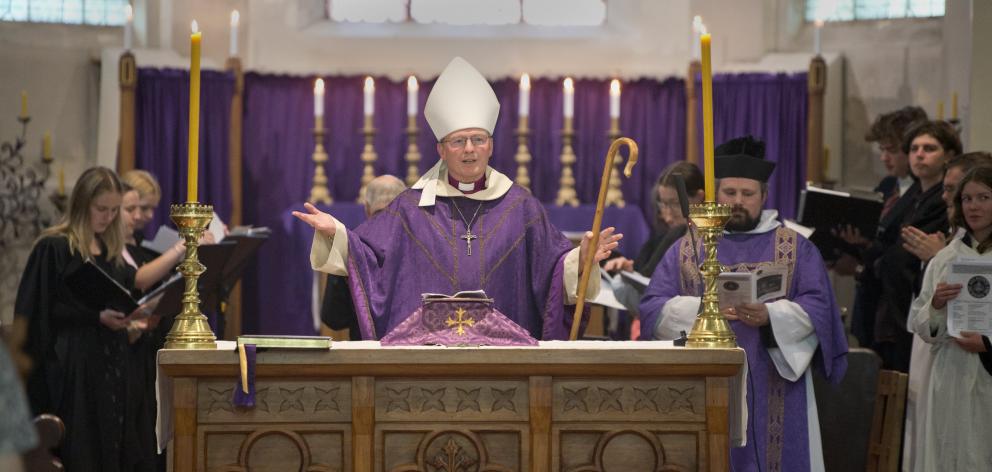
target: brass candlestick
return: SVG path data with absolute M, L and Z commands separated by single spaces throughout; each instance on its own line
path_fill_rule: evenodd
M 516 131 L 518 142 L 518 146 L 514 161 L 518 164 L 515 183 L 525 188 L 530 189 L 530 179 L 527 167 L 532 158 L 527 145 L 528 138 L 530 134 L 528 127 L 528 116 L 520 116 L 518 128 Z
M 406 182 L 407 186 L 413 186 L 420 178 L 418 165 L 421 157 L 417 143 L 417 137 L 418 131 L 415 116 L 408 116 L 408 126 L 406 130 L 408 141 L 407 151 L 405 155 L 405 159 L 407 163 L 407 169 Z
M 620 187 L 621 183 L 619 166 L 621 162 L 615 162 L 610 174 L 609 185 L 605 202 L 606 206 L 615 206 L 622 208 L 626 205 L 623 198 L 622 191 Z M 610 127 L 608 134 L 611 143 L 620 137 L 619 118 L 610 118 Z
M 563 144 L 560 158 L 562 165 L 560 181 L 560 186 L 556 200 L 556 205 L 561 206 L 568 205 L 574 207 L 578 207 L 579 203 L 575 189 L 575 181 L 571 166 L 577 161 L 572 146 L 572 139 L 574 134 L 571 117 L 565 117 L 562 133 L 562 140 Z
M 213 212 L 212 206 L 195 202 L 188 202 L 184 204 L 172 204 L 170 216 L 179 229 L 180 235 L 185 241 L 186 249 L 183 262 L 178 267 L 185 280 L 185 290 L 182 301 L 182 311 L 176 318 L 170 331 L 166 337 L 165 349 L 216 349 L 216 339 L 209 325 L 206 317 L 200 310 L 200 301 L 197 284 L 200 276 L 207 269 L 198 260 L 197 252 L 199 244 L 199 237 L 207 227 L 212 218 Z
M 717 244 L 725 226 L 731 215 L 731 206 L 712 202 L 705 202 L 690 206 L 690 219 L 702 235 L 704 252 L 704 260 L 701 269 L 704 285 L 704 290 L 701 302 L 701 310 L 697 317 L 685 346 L 693 348 L 737 348 L 736 337 L 720 310 L 716 282 L 723 268 L 717 259 Z
M 315 145 L 315 149 L 312 158 L 315 168 L 313 182 L 310 194 L 309 201 L 313 203 L 322 203 L 328 205 L 334 202 L 327 187 L 328 181 L 324 168 L 325 164 L 328 159 L 323 143 L 325 131 L 323 124 L 323 117 L 320 116 L 315 118 L 315 126 L 313 130 Z
M 364 164 L 363 174 L 361 178 L 361 186 L 358 199 L 358 202 L 363 202 L 366 187 L 370 181 L 375 178 L 374 164 L 377 159 L 377 155 L 374 146 L 374 142 L 375 130 L 373 126 L 373 117 L 370 115 L 365 115 L 364 126 L 362 131 L 365 137 L 365 143 L 363 151 L 361 155 L 361 159 Z

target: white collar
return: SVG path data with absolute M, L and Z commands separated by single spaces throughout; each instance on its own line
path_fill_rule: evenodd
M 754 229 L 743 232 L 730 232 L 725 230 L 723 234 L 764 234 L 777 228 L 782 225 L 778 220 L 778 211 L 773 209 L 764 209 L 761 214 L 758 225 Z
M 437 163 L 422 176 L 411 188 L 423 190 L 418 205 L 422 207 L 433 206 L 436 201 L 436 197 L 464 197 L 479 201 L 490 201 L 501 197 L 509 191 L 513 183 L 507 176 L 487 166 L 486 171 L 486 188 L 471 194 L 466 194 L 448 183 L 446 166 L 440 158 Z M 474 188 L 470 185 L 467 190 Z

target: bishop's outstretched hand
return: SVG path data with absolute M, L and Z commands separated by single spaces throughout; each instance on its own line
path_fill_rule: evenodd
M 304 206 L 307 212 L 292 211 L 292 215 L 305 222 L 319 232 L 330 238 L 334 237 L 336 230 L 335 220 L 332 216 L 319 210 L 315 206 L 310 203 L 305 203 Z
M 593 262 L 598 265 L 599 262 L 605 259 L 610 255 L 611 251 L 619 246 L 619 241 L 624 236 L 620 233 L 614 234 L 615 227 L 608 227 L 600 232 L 600 234 Z M 580 273 L 587 256 L 588 247 L 593 239 L 593 232 L 587 231 L 583 237 L 580 246 Z

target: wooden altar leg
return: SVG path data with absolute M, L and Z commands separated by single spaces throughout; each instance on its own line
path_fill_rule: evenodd
M 530 470 L 534 472 L 550 472 L 551 455 L 551 445 L 552 395 L 551 388 L 552 384 L 551 377 L 544 376 L 540 377 L 530 377 L 529 388 L 529 411 L 531 442 L 531 465 Z
M 730 448 L 728 408 L 729 392 L 729 383 L 732 379 L 721 377 L 708 377 L 706 381 L 706 416 L 708 436 L 708 453 L 709 471 L 725 471 L 730 469 L 729 462 L 729 456 Z
M 173 465 L 175 471 L 195 471 L 196 461 L 197 408 L 197 397 L 196 393 L 197 381 L 193 378 L 174 378 L 173 383 L 173 408 L 174 416 Z
M 374 377 L 352 377 L 352 470 L 358 472 L 371 472 L 374 468 L 374 420 L 374 410 L 375 406 L 374 391 Z

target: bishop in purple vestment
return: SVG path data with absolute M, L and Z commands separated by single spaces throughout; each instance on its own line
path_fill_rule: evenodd
M 572 320 L 566 305 L 575 304 L 580 266 L 592 236 L 589 232 L 576 249 L 549 221 L 542 205 L 526 190 L 487 165 L 492 154 L 492 135 L 500 106 L 488 81 L 465 60 L 456 57 L 438 78 L 425 105 L 425 116 L 438 140 L 437 149 L 441 159 L 410 189 L 401 194 L 385 209 L 352 231 L 332 217 L 307 204 L 307 213 L 293 213 L 316 229 L 310 259 L 314 269 L 347 277 L 363 339 L 380 339 L 420 307 L 422 293 L 452 294 L 466 290 L 484 290 L 494 301 L 495 308 L 539 339 L 567 339 Z M 601 233 L 593 260 L 603 260 L 622 237 L 608 228 Z M 586 298 L 595 298 L 599 288 L 599 277 L 591 277 Z
M 775 210 L 761 210 L 767 198 L 767 180 L 775 165 L 764 159 L 764 143 L 747 137 L 733 140 L 717 148 L 715 172 L 719 180 L 717 202 L 734 206 L 732 216 L 718 245 L 718 261 L 733 272 L 752 271 L 771 266 L 787 268 L 786 296 L 778 300 L 740 305 L 722 310 L 737 338 L 738 345 L 745 350 L 749 367 L 747 399 L 749 418 L 746 446 L 731 449 L 731 471 L 807 471 L 824 469 L 817 413 L 810 368 L 818 368 L 829 381 L 840 382 L 846 370 L 848 345 L 830 282 L 819 252 L 807 239 L 780 224 Z M 643 332 L 652 334 L 656 339 L 676 339 L 682 330 L 690 331 L 699 306 L 702 282 L 690 238 L 684 237 L 670 248 L 654 273 L 640 305 Z M 702 254 L 701 243 L 696 252 Z

